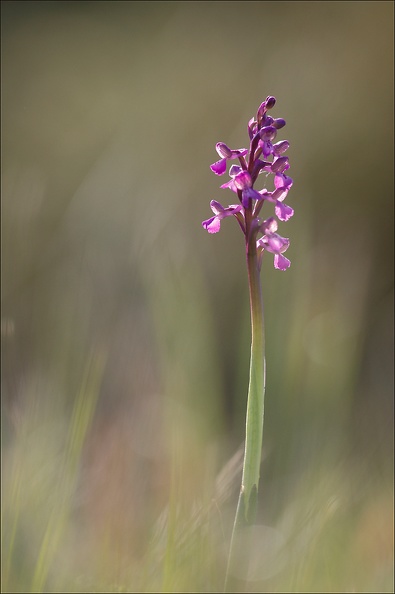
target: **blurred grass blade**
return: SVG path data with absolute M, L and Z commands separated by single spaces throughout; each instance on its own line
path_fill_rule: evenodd
M 98 397 L 105 359 L 102 353 L 93 353 L 87 362 L 81 386 L 75 401 L 70 425 L 66 451 L 56 499 L 58 503 L 52 510 L 44 536 L 36 565 L 31 592 L 43 592 L 52 562 L 56 554 L 68 517 L 78 475 L 78 466 L 81 456 L 85 439 L 93 417 Z

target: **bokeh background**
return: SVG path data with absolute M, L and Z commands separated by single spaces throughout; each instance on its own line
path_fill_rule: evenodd
M 288 200 L 296 215 L 278 231 L 291 239 L 291 268 L 285 273 L 274 270 L 270 253 L 262 266 L 267 348 L 267 389 L 258 524 L 249 566 L 240 549 L 240 571 L 233 576 L 235 590 L 270 592 L 392 592 L 393 582 L 393 2 L 2 2 L 2 553 L 3 592 L 114 591 L 220 591 L 240 479 L 240 448 L 243 442 L 250 341 L 248 294 L 242 235 L 234 219 L 224 221 L 220 235 L 207 235 L 200 223 L 211 215 L 209 200 L 232 201 L 208 167 L 216 159 L 215 142 L 222 141 L 234 148 L 247 146 L 247 123 L 268 94 L 278 98 L 272 115 L 288 120 L 278 139 L 288 138 L 293 185 Z

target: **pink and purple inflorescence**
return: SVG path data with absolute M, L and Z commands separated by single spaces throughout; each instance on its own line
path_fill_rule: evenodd
M 202 226 L 210 233 L 219 232 L 222 219 L 231 216 L 236 218 L 246 238 L 246 245 L 255 240 L 260 262 L 265 250 L 274 254 L 274 268 L 285 271 L 290 266 L 290 262 L 283 254 L 289 246 L 289 239 L 280 236 L 277 232 L 278 225 L 277 220 L 284 222 L 289 220 L 294 214 L 293 208 L 283 203 L 294 180 L 284 173 L 289 169 L 289 158 L 283 155 L 289 147 L 289 142 L 285 140 L 274 143 L 278 130 L 287 124 L 282 118 L 274 119 L 266 113 L 275 105 L 276 99 L 270 95 L 260 106 L 255 119 L 251 119 L 248 124 L 250 143 L 249 149 L 230 149 L 224 142 L 217 143 L 216 149 L 220 159 L 210 166 L 215 175 L 223 175 L 226 171 L 228 161 L 238 160 L 240 165 L 232 164 L 229 169 L 230 180 L 222 185 L 221 188 L 228 188 L 238 195 L 239 204 L 233 204 L 225 208 L 218 202 L 214 200 L 210 203 L 214 216 L 202 222 Z M 254 189 L 255 183 L 262 174 L 267 178 L 273 174 L 273 189 L 264 188 L 260 190 Z M 275 216 L 263 220 L 259 215 L 265 201 L 273 204 Z

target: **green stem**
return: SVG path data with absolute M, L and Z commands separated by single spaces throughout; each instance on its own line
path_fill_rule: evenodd
M 232 533 L 225 584 L 225 591 L 227 591 L 230 572 L 235 563 L 235 536 L 240 528 L 253 524 L 255 520 L 261 459 L 263 427 L 265 383 L 265 355 L 263 309 L 263 304 L 260 280 L 260 271 L 258 262 L 255 237 L 247 232 L 248 238 L 246 248 L 250 298 L 251 326 L 252 331 L 249 386 L 247 403 L 245 448 L 241 489 Z M 248 228 L 250 221 L 246 220 Z

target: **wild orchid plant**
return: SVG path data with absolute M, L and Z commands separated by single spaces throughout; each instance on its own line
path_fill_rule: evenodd
M 285 271 L 290 265 L 290 261 L 282 254 L 289 248 L 290 240 L 277 234 L 278 220 L 284 222 L 291 218 L 295 212 L 284 201 L 293 182 L 285 173 L 290 167 L 288 157 L 283 155 L 289 147 L 287 139 L 273 144 L 279 130 L 287 124 L 283 118 L 275 119 L 266 113 L 275 106 L 276 100 L 274 96 L 268 96 L 258 109 L 256 117 L 251 119 L 248 124 L 250 143 L 249 149 L 231 149 L 225 144 L 221 142 L 216 145 L 217 152 L 221 158 L 210 166 L 216 175 L 223 175 L 226 171 L 228 161 L 238 159 L 239 165 L 232 164 L 229 170 L 230 181 L 220 186 L 237 194 L 239 204 L 233 204 L 225 208 L 218 202 L 214 200 L 210 203 L 214 216 L 202 223 L 203 227 L 210 233 L 219 232 L 222 219 L 231 216 L 235 217 L 245 237 L 246 252 L 249 286 L 252 334 L 249 387 L 247 404 L 246 431 L 242 481 L 230 547 L 227 574 L 227 579 L 233 564 L 235 534 L 240 527 L 253 524 L 255 519 L 261 459 L 264 406 L 265 380 L 265 360 L 263 306 L 260 278 L 260 272 L 264 250 L 274 254 L 274 268 Z M 274 190 L 253 188 L 261 174 L 274 175 Z M 275 215 L 265 219 L 259 216 L 265 202 L 273 203 Z

